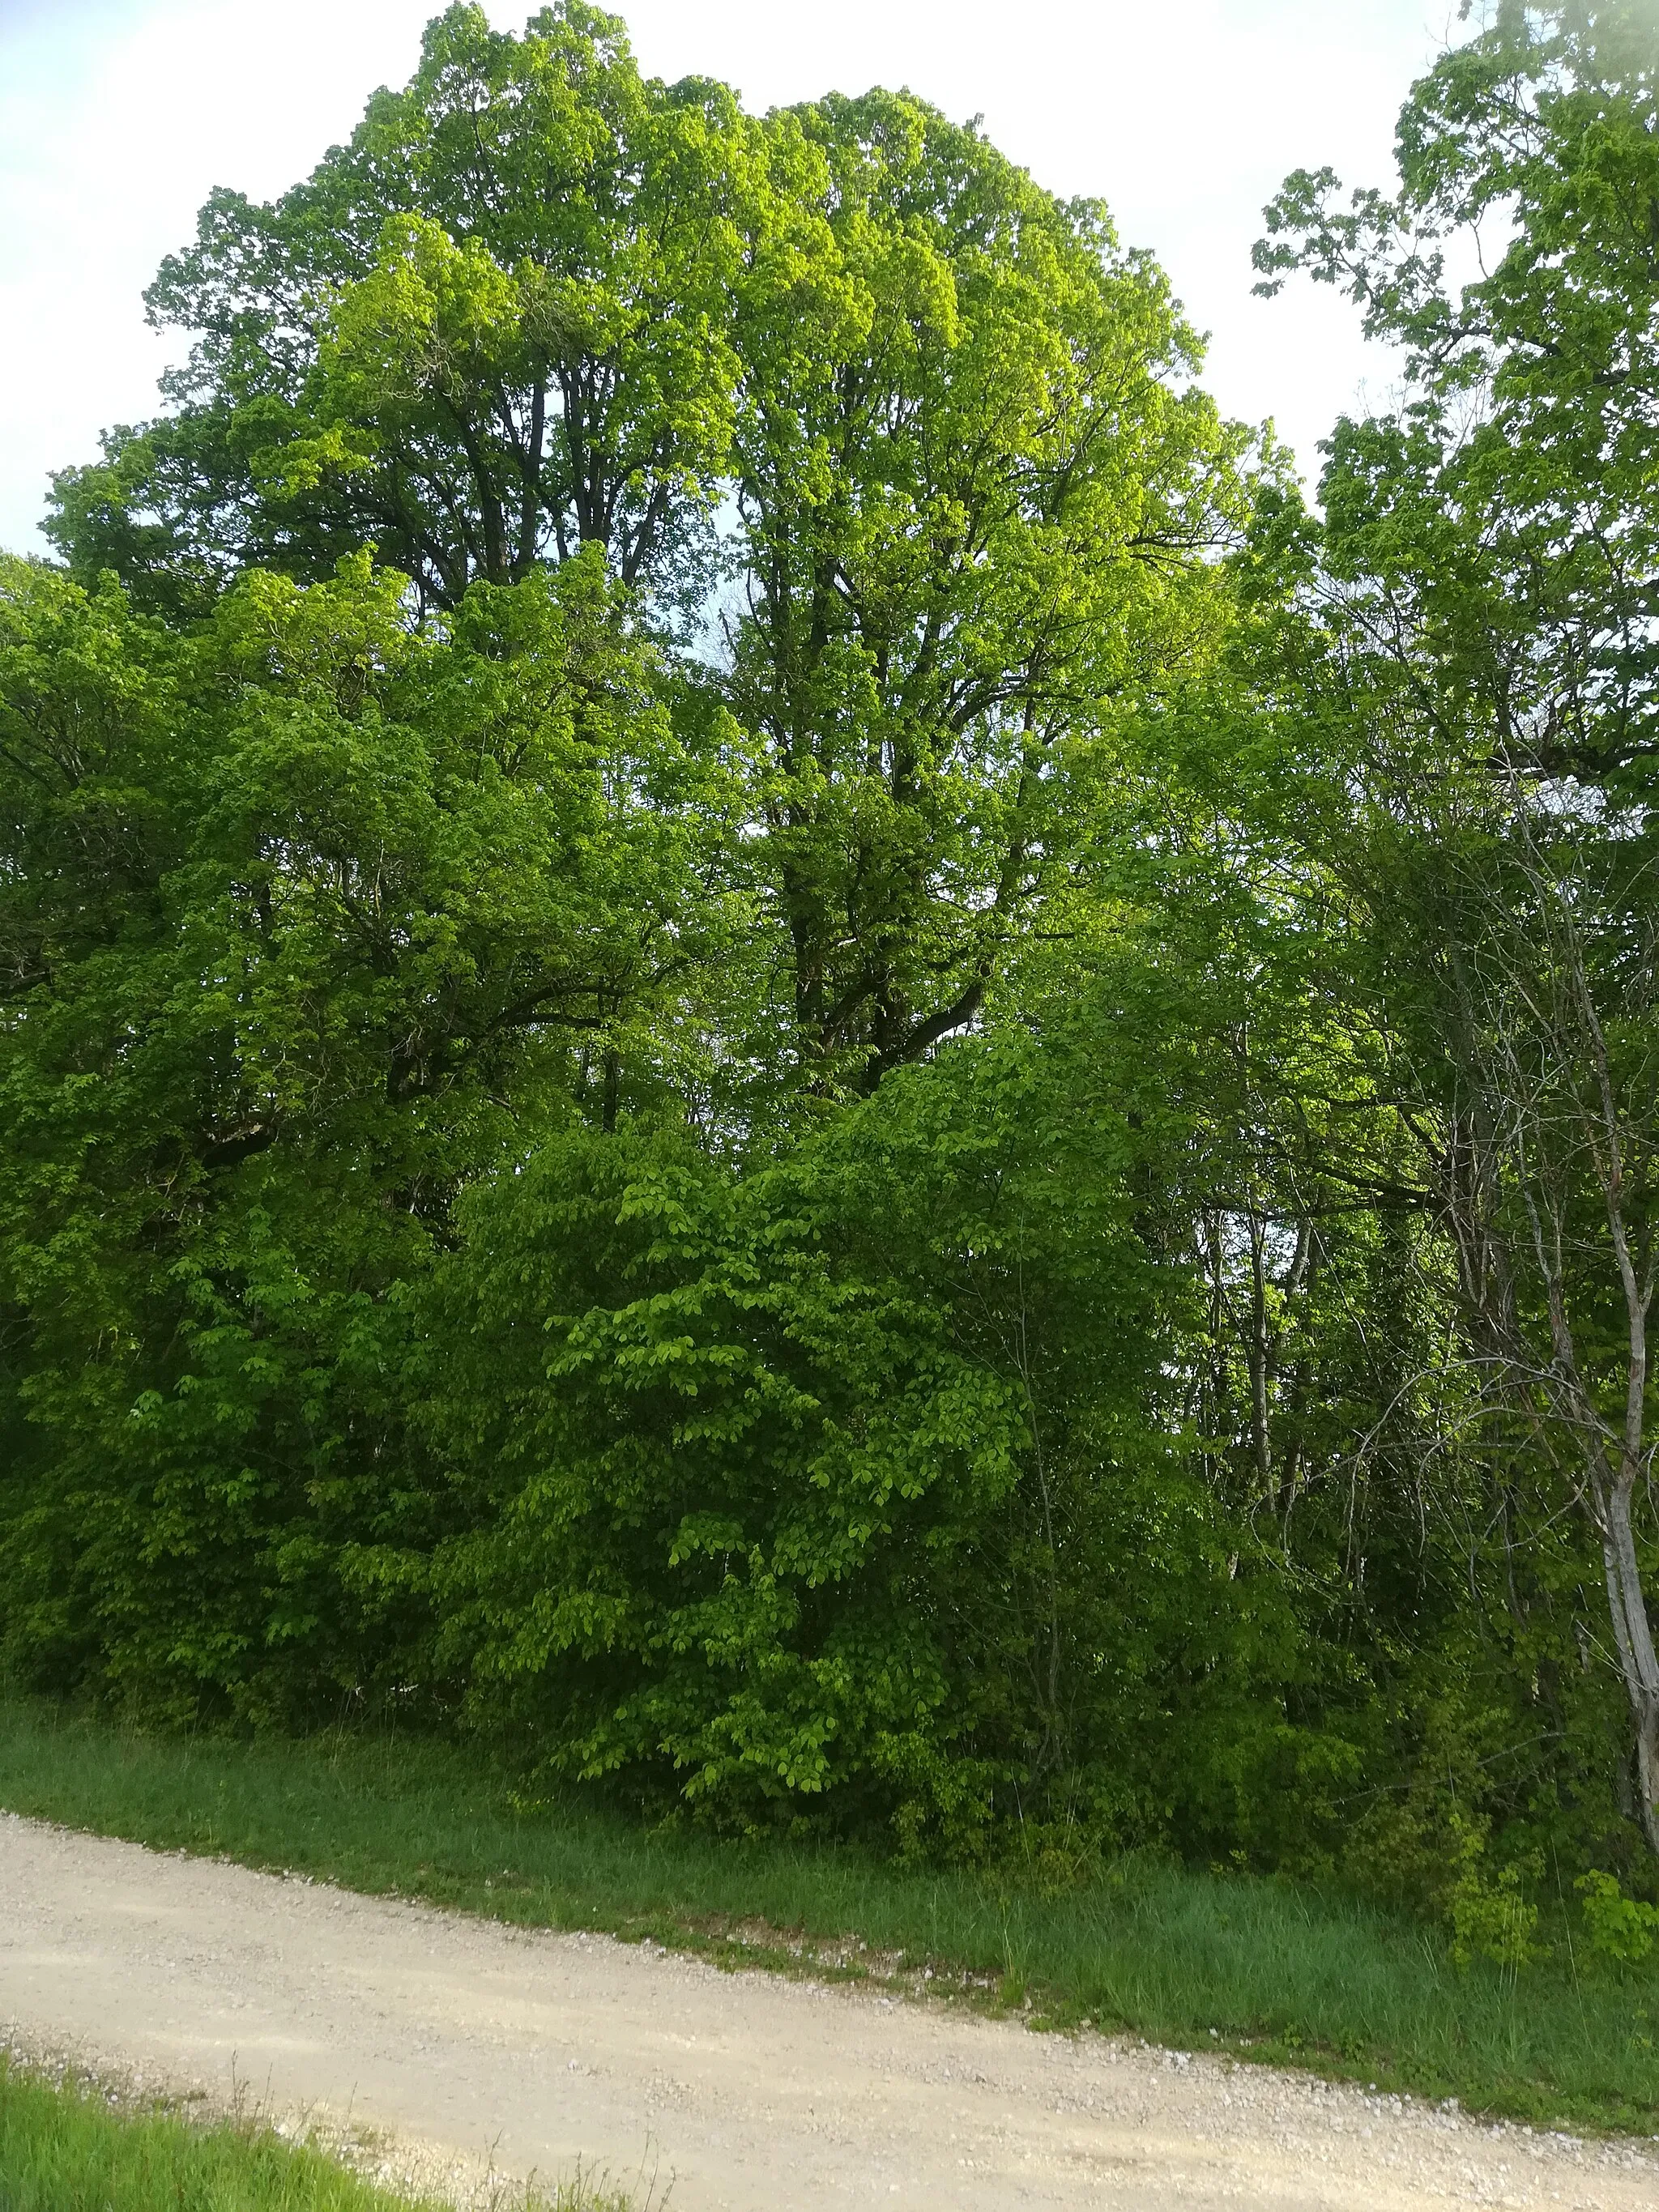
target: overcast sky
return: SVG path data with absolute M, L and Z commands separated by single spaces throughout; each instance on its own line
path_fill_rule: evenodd
M 1394 118 L 1407 85 L 1455 32 L 1455 0 L 635 0 L 624 11 L 644 70 L 671 79 L 692 71 L 725 77 L 755 110 L 835 90 L 905 84 L 959 119 L 979 112 L 993 140 L 1053 191 L 1105 198 L 1126 242 L 1152 247 L 1169 270 L 1194 323 L 1212 337 L 1206 380 L 1229 413 L 1275 422 L 1309 471 L 1337 412 L 1387 400 L 1393 364 L 1359 344 L 1348 304 L 1302 285 L 1272 304 L 1252 299 L 1249 254 L 1263 204 L 1288 168 L 1330 162 L 1348 182 L 1388 183 Z M 0 0 L 0 547 L 34 551 L 48 468 L 94 456 L 100 428 L 151 413 L 155 377 L 181 342 L 146 330 L 139 295 L 161 256 L 191 235 L 195 210 L 215 184 L 268 198 L 308 172 L 328 145 L 347 136 L 373 88 L 407 78 L 435 0 Z M 517 28 L 531 7 L 488 0 L 492 21 Z

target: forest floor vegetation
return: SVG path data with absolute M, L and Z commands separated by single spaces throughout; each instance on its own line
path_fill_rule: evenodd
M 1529 1966 L 1506 1969 L 1479 1958 L 1460 1967 L 1436 1929 L 1335 1890 L 1140 1856 L 1081 1869 L 1068 1881 L 1054 1869 L 933 1869 L 887 1863 L 866 1851 L 787 1839 L 740 1841 L 645 1824 L 574 1797 L 526 1806 L 478 1754 L 404 1736 L 337 1732 L 298 1742 L 146 1735 L 33 1699 L 0 1701 L 0 1808 L 166 1849 L 310 1875 L 368 1894 L 398 1894 L 527 1927 L 590 1929 L 694 1951 L 719 1964 L 882 1980 L 905 1990 L 1023 2014 L 1036 2027 L 1128 2031 L 1158 2044 L 1288 2065 L 1531 2122 L 1649 2136 L 1659 2131 L 1659 1972 L 1588 1954 L 1564 1906 L 1555 1936 Z

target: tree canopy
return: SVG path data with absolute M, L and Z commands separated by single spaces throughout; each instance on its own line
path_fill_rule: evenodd
M 385 1708 L 483 1735 L 520 1765 L 732 1826 L 813 1823 L 943 1856 L 994 1856 L 1017 1830 L 1326 1871 L 1449 1914 L 1462 1945 L 1522 1961 L 1545 1856 L 1659 1895 L 1659 1668 L 1651 1632 L 1655 1096 L 1653 301 L 1659 30 L 1637 5 L 1496 5 L 1408 94 L 1391 193 L 1298 172 L 1266 212 L 1262 289 L 1302 271 L 1342 288 L 1408 362 L 1395 411 L 1336 426 L 1314 509 L 1268 433 L 1224 422 L 1202 388 L 1202 349 L 1154 261 L 907 91 L 750 114 L 723 85 L 643 78 L 616 19 L 565 0 L 509 36 L 458 4 L 428 27 L 416 76 L 275 203 L 218 191 L 147 296 L 189 344 L 156 415 L 54 480 L 54 561 L 0 565 L 0 1650 L 21 1676 L 171 1718 L 283 1728 Z

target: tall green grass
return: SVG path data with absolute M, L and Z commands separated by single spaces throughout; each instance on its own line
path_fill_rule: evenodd
M 137 2110 L 114 2107 L 88 2083 L 48 2081 L 13 2068 L 0 2054 L 0 2212 L 444 2212 L 434 2200 L 415 2202 L 372 2185 L 313 2147 L 285 2142 L 270 2127 L 226 2121 L 197 2128 L 161 2106 Z M 500 2194 L 495 2212 L 629 2212 L 625 2197 L 592 2193 L 578 2183 L 547 2197 L 523 2190 Z
M 1006 1876 L 908 1870 L 849 1849 L 651 1831 L 579 1800 L 522 1811 L 480 1759 L 425 1741 L 337 1736 L 296 1743 L 143 1736 L 22 1700 L 0 1704 L 0 1807 L 153 1844 L 307 1872 L 367 1893 L 394 1892 L 526 1925 L 604 1929 L 773 1966 L 845 1961 L 849 1942 L 868 1948 L 851 1971 L 934 1971 L 933 1988 L 1030 2010 L 1039 2021 L 1128 2030 L 1159 2043 L 1297 2063 L 1535 2122 L 1659 2133 L 1659 1971 L 1569 1954 L 1514 1972 L 1479 1962 L 1460 1970 L 1433 1931 L 1335 1892 L 1133 1860 L 1056 1892 Z

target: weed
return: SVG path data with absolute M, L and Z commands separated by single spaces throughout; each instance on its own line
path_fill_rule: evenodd
M 449 2212 L 436 2198 L 411 2199 L 371 2182 L 314 2142 L 289 2141 L 260 2117 L 240 2108 L 204 2126 L 163 2101 L 134 2100 L 89 2078 L 66 2075 L 55 2081 L 19 2068 L 0 2052 L 0 2212 Z M 529 2184 L 487 2183 L 472 2198 L 470 2212 L 651 2212 L 623 2192 L 579 2174 L 549 2192 Z

